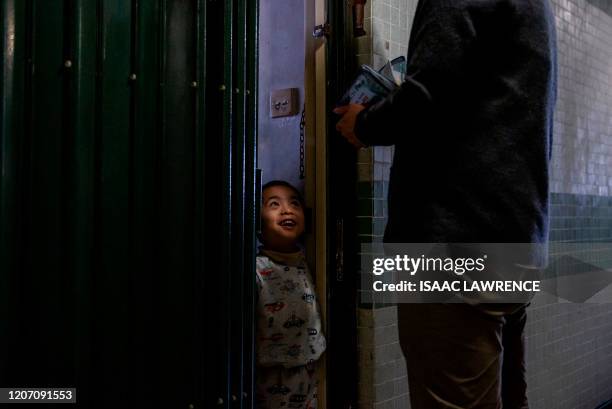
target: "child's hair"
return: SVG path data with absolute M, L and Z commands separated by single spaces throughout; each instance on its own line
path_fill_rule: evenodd
M 302 195 L 296 187 L 295 187 L 291 184 L 285 181 L 281 180 L 273 180 L 268 182 L 262 186 L 262 194 L 267 189 L 272 187 L 279 186 L 285 187 L 291 189 L 295 194 L 300 203 L 303 208 L 305 207 L 305 202 Z

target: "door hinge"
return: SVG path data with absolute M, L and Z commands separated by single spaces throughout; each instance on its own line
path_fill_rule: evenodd
M 320 38 L 322 37 L 329 38 L 332 32 L 331 25 L 327 23 L 326 23 L 319 25 L 315 26 L 312 35 L 315 38 Z

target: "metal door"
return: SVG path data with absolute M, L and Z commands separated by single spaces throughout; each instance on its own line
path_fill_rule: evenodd
M 0 348 L 0 386 L 77 386 L 78 408 L 141 407 L 251 407 L 252 339 L 252 266 L 256 212 L 254 97 L 256 73 L 256 1 L 152 0 L 3 0 L 0 4 L 0 30 L 2 54 L 0 108 Z

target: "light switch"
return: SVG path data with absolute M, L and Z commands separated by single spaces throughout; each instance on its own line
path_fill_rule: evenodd
M 298 107 L 298 88 L 289 88 L 287 89 L 273 90 L 270 95 L 270 112 L 272 118 L 296 115 L 299 112 Z

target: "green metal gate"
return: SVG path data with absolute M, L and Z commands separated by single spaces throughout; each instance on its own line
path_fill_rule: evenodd
M 252 280 L 256 210 L 255 156 L 257 1 L 232 0 L 0 0 L 0 24 L 2 57 L 0 98 L 0 351 L 0 387 L 77 387 L 78 408 L 156 407 L 171 408 L 252 407 Z

